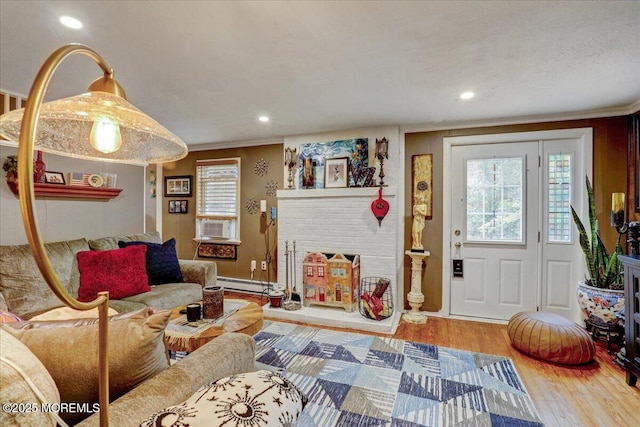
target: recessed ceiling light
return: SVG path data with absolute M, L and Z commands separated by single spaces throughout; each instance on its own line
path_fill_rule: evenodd
M 69 28 L 74 29 L 80 29 L 84 26 L 83 25 L 78 19 L 68 16 L 61 16 L 59 20 L 62 24 Z
M 475 96 L 474 92 L 468 91 L 467 91 L 460 94 L 460 99 L 464 100 L 468 100 L 473 98 Z
M 270 120 L 269 117 L 265 116 L 261 116 L 257 119 L 261 122 L 268 122 Z

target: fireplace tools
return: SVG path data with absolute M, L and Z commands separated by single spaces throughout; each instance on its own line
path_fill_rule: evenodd
M 293 240 L 293 251 L 289 250 L 289 245 L 288 241 L 285 241 L 285 245 L 286 275 L 286 286 L 288 297 L 282 306 L 287 310 L 297 310 L 301 308 L 301 297 L 297 289 L 296 268 L 296 242 Z

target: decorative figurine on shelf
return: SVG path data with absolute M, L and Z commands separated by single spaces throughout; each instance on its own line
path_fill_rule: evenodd
M 303 177 L 302 175 L 303 181 L 303 188 L 314 188 L 315 182 L 314 175 L 314 163 L 312 157 L 308 157 L 303 159 Z
M 298 159 L 297 148 L 292 149 L 288 146 L 285 150 L 285 160 L 284 164 L 288 169 L 288 188 L 290 189 L 294 188 L 293 182 L 294 180 L 293 175 L 294 167 L 297 167 Z
M 376 147 L 375 154 L 376 158 L 380 161 L 380 173 L 379 171 L 380 187 L 384 186 L 384 176 L 385 176 L 383 168 L 384 163 L 384 159 L 388 159 L 388 141 L 386 137 L 379 139 L 381 140 L 376 139 Z
M 412 251 L 417 252 L 424 252 L 424 248 L 422 244 L 422 235 L 425 224 L 425 217 L 427 213 L 427 206 L 424 204 L 413 205 L 413 213 L 412 236 Z

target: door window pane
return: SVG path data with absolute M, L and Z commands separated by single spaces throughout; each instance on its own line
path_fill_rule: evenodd
M 547 211 L 547 240 L 550 242 L 571 242 L 572 221 L 570 208 L 571 200 L 571 154 L 550 154 L 547 156 L 548 168 L 548 175 L 547 198 L 548 202 Z
M 473 159 L 466 161 L 466 241 L 523 242 L 523 184 L 524 160 L 521 156 L 511 158 Z

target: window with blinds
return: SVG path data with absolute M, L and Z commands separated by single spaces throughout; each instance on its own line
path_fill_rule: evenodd
M 196 222 L 197 238 L 206 239 L 225 239 L 238 240 L 239 234 L 240 164 L 240 158 L 227 158 L 223 159 L 200 160 L 196 161 Z

